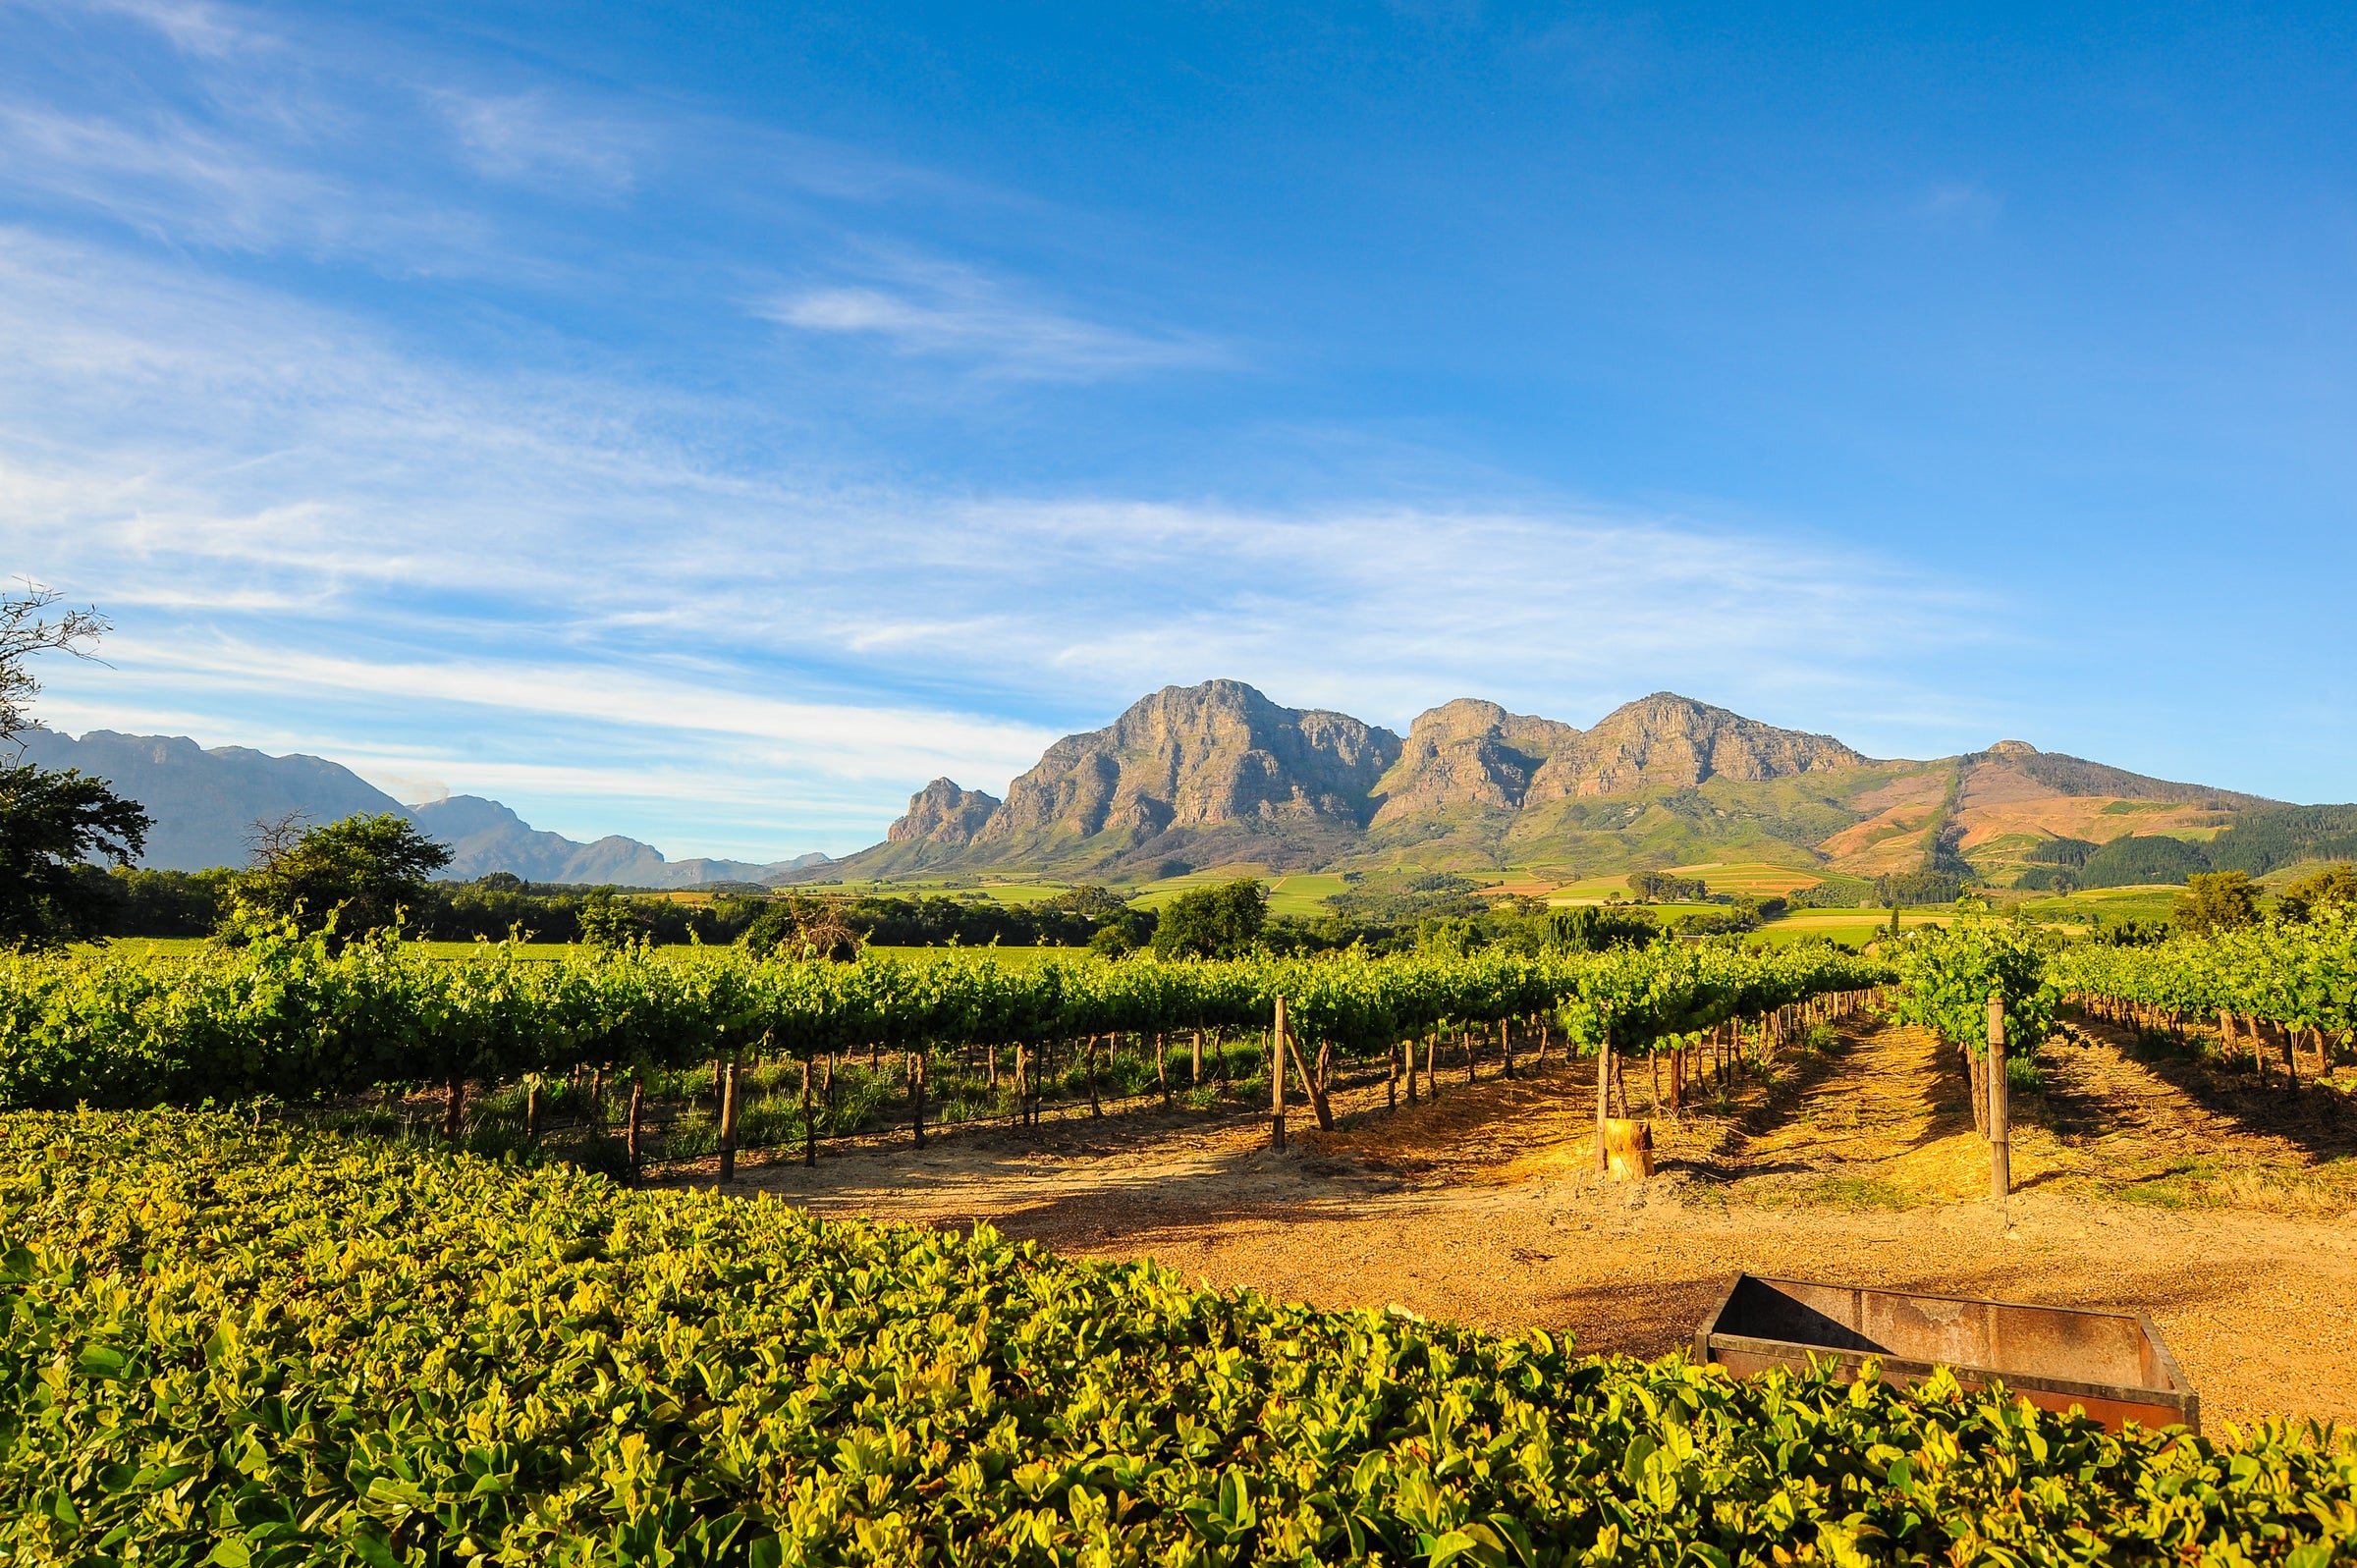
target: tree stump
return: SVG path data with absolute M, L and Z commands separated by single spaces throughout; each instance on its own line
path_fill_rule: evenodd
M 1649 1122 L 1621 1117 L 1607 1117 L 1603 1123 L 1608 1177 L 1617 1181 L 1650 1179 L 1654 1173 L 1652 1134 Z

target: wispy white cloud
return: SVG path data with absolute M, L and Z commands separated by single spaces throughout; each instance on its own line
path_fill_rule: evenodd
M 647 132 L 593 113 L 563 108 L 544 90 L 487 97 L 439 87 L 428 92 L 428 101 L 447 120 L 469 165 L 492 179 L 558 186 L 575 191 L 584 189 L 610 195 L 626 193 L 637 184 L 639 159 Z
M 1152 335 L 1092 322 L 1078 315 L 1015 298 L 1011 291 L 967 267 L 902 262 L 890 281 L 804 288 L 762 302 L 758 314 L 803 332 L 875 338 L 902 354 L 942 356 L 968 362 L 988 374 L 1020 379 L 1090 381 L 1161 370 L 1232 365 L 1233 351 L 1211 340 L 1187 334 Z
M 399 788 L 493 793 L 575 838 L 626 831 L 681 854 L 759 859 L 872 842 L 910 791 L 938 773 L 996 790 L 1065 727 L 1102 723 L 1144 688 L 1221 675 L 1398 726 L 1427 704 L 1471 693 L 1578 721 L 1659 684 L 1807 723 L 1905 710 L 1920 693 L 1878 650 L 1972 649 L 1992 610 L 1892 563 L 1794 547 L 1788 534 L 1466 483 L 1462 501 L 1398 505 L 1379 479 L 1313 504 L 1019 485 L 977 497 L 849 468 L 809 410 L 693 376 L 664 377 L 593 337 L 546 328 L 546 351 L 470 354 L 466 335 L 385 328 L 285 282 L 287 255 L 371 274 L 359 296 L 423 277 L 573 284 L 572 233 L 520 238 L 485 180 L 611 215 L 712 146 L 764 173 L 728 190 L 736 214 L 801 199 L 858 204 L 857 221 L 811 222 L 802 252 L 731 269 L 710 297 L 776 324 L 775 344 L 864 346 L 991 395 L 1004 383 L 1086 385 L 1241 366 L 1236 346 L 1118 304 L 1119 279 L 1090 296 L 938 257 L 947 244 L 875 239 L 895 202 L 997 200 L 924 170 L 692 115 L 659 121 L 588 92 L 332 59 L 214 5 L 117 0 L 108 15 L 160 36 L 192 73 L 182 93 L 99 103 L 0 86 L 0 187 L 26 210 L 0 237 L 0 538 L 16 568 L 116 616 L 110 665 L 55 671 L 49 720 L 326 754 Z M 140 243 L 91 238 L 99 225 L 39 226 L 56 205 L 109 217 Z M 671 271 L 660 282 L 685 293 L 712 282 Z
M 1427 704 L 1474 693 L 1577 721 L 1665 683 L 1788 721 L 1904 707 L 1912 687 L 1875 660 L 1885 647 L 1971 649 L 1992 608 L 1886 562 L 1795 548 L 1788 537 L 1539 498 L 1478 506 L 1258 505 L 1058 497 L 972 499 L 837 480 L 806 459 L 737 468 L 662 433 L 736 413 L 654 398 L 630 383 L 473 371 L 421 359 L 334 315 L 230 283 L 199 284 L 81 248 L 0 234 L 0 336 L 23 351 L 0 364 L 0 494 L 11 556 L 50 583 L 117 614 L 111 670 L 58 672 L 58 715 L 132 730 L 166 714 L 202 740 L 292 746 L 474 793 L 517 788 L 528 818 L 573 833 L 630 831 L 672 851 L 754 858 L 871 842 L 910 790 L 938 773 L 996 790 L 1066 725 L 1102 723 L 1144 688 L 1223 675 L 1399 727 Z

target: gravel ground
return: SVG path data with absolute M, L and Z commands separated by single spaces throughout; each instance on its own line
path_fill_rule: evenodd
M 1541 1325 L 1591 1348 L 1656 1356 L 1683 1345 L 1728 1276 L 1738 1271 L 2151 1314 L 2203 1396 L 2206 1426 L 2275 1415 L 2357 1420 L 2357 1348 L 2341 1329 L 2357 1286 L 2357 1225 L 2343 1181 L 2349 1147 L 2337 1099 L 2293 1101 L 2178 1062 L 2148 1066 L 2103 1036 L 2074 1033 L 2049 1050 L 2049 1093 L 2021 1101 L 2014 1162 L 2023 1190 L 2001 1205 L 1985 1198 L 1987 1162 L 1956 1075 L 1933 1041 L 1913 1031 L 1858 1025 L 1836 1053 L 1786 1065 L 1772 1084 L 1748 1083 L 1714 1110 L 1656 1121 L 1659 1174 L 1646 1183 L 1599 1184 L 1591 1170 L 1592 1091 L 1563 1069 L 1473 1084 L 1446 1074 L 1441 1100 L 1389 1111 L 1382 1085 L 1343 1096 L 1338 1129 L 1320 1134 L 1300 1119 L 1285 1153 L 1271 1152 L 1263 1116 L 1151 1111 L 1047 1125 L 1036 1136 L 964 1128 L 917 1150 L 897 1143 L 743 1170 L 738 1191 L 770 1193 L 812 1209 L 950 1227 L 982 1221 L 1078 1257 L 1151 1258 L 1207 1282 L 1333 1305 L 1388 1304 L 1502 1330 Z M 1646 1082 L 1632 1073 L 1629 1092 L 1642 1110 Z

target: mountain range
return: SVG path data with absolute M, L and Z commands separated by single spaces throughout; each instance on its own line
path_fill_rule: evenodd
M 1131 884 L 1227 866 L 1285 872 L 1545 870 L 1560 880 L 1719 862 L 1762 862 L 1830 877 L 1951 868 L 2003 883 L 2057 838 L 2101 843 L 2131 834 L 2203 841 L 2275 801 L 2208 785 L 2171 783 L 2006 739 L 1975 752 L 1925 761 L 1873 759 L 1828 734 L 1782 729 L 1667 691 L 1624 704 L 1586 729 L 1468 697 L 1427 710 L 1401 734 L 1335 711 L 1286 708 L 1239 680 L 1216 680 L 1150 693 L 1104 728 L 1059 740 L 1000 797 L 939 778 L 917 791 L 882 842 L 837 862 L 817 854 L 767 864 L 702 859 L 672 862 L 650 844 L 616 836 L 585 843 L 532 829 L 502 803 L 466 794 L 407 806 L 330 760 L 95 730 L 79 737 L 43 730 L 26 735 L 27 761 L 106 777 L 155 817 L 143 864 L 186 869 L 245 863 L 252 824 L 296 811 L 324 822 L 356 812 L 399 812 L 455 852 L 446 878 L 507 871 L 535 882 L 680 888 L 713 883 L 899 880 L 983 872 Z
M 1243 682 L 1217 680 L 1149 694 L 1104 729 L 1060 739 L 999 798 L 940 778 L 915 794 L 881 845 L 785 880 L 891 878 L 988 869 L 1129 882 L 1234 864 L 1280 872 L 1405 867 L 1460 871 L 1541 866 L 1575 877 L 1717 861 L 1762 861 L 1816 873 L 1867 877 L 1963 863 L 1999 880 L 2056 838 L 2102 842 L 2129 833 L 2208 838 L 2239 812 L 2276 804 L 2253 794 L 2154 779 L 2007 739 L 1977 752 L 1926 761 L 1871 759 L 1830 735 L 1778 728 L 1667 691 L 1622 705 L 1587 729 L 1464 698 L 1422 713 L 1404 736 L 1337 712 L 1285 708 Z
M 674 889 L 722 882 L 758 882 L 822 868 L 829 858 L 819 853 L 768 864 L 710 859 L 669 860 L 650 844 L 615 835 L 586 843 L 533 829 L 504 804 L 477 796 L 456 795 L 415 805 L 403 804 L 337 763 L 309 755 L 275 756 L 246 747 L 202 747 L 190 738 L 90 731 L 79 737 L 46 730 L 22 734 L 26 761 L 51 769 L 73 768 L 110 782 L 117 791 L 138 801 L 154 819 L 140 863 L 145 868 L 191 870 L 247 864 L 253 825 L 295 813 L 317 824 L 356 814 L 398 814 L 455 852 L 442 878 L 462 881 L 504 870 L 532 882 Z

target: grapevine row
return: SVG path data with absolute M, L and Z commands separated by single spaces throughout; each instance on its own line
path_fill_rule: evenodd
M 1825 946 L 1764 952 L 1673 944 L 1605 953 L 1273 957 L 1203 963 L 1071 961 L 1016 966 L 970 952 L 843 963 L 759 961 L 730 950 L 677 962 L 638 950 L 527 960 L 506 945 L 449 961 L 388 937 L 344 946 L 289 931 L 192 958 L 136 957 L 116 952 L 0 958 L 0 1107 L 190 1105 L 269 1097 L 293 1103 L 397 1085 L 510 1081 L 583 1067 L 678 1068 L 718 1058 L 1003 1047 L 1097 1037 L 1265 1028 L 1281 996 L 1301 1046 L 1361 1057 L 1439 1028 L 1552 1016 L 1573 1046 L 1642 1052 L 1830 992 L 1857 990 L 1881 979 L 1879 964 Z
M 2321 1067 L 2330 1063 L 2334 1039 L 2346 1045 L 2357 1030 L 2357 913 L 2339 910 L 2308 923 L 2274 923 L 2175 939 L 2145 946 L 2080 946 L 2061 953 L 2055 967 L 2055 981 L 2098 1014 L 2139 1027 L 2184 1034 L 2190 1027 L 2215 1025 L 2229 1052 L 2244 1044 L 2264 1071 L 2266 1035 L 2273 1031 L 2279 1039 L 2284 1065 L 2296 1075 L 2295 1042 L 2306 1037 Z

